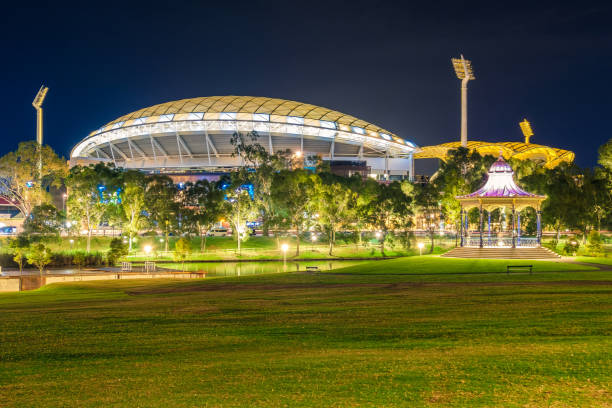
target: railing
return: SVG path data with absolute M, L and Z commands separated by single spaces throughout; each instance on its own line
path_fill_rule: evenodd
M 513 246 L 513 237 L 499 237 L 483 235 L 482 242 L 484 247 L 498 247 L 500 248 Z M 515 237 L 515 247 L 539 247 L 538 239 L 533 237 Z M 469 247 L 480 247 L 480 236 L 477 236 L 464 237 L 464 246 Z

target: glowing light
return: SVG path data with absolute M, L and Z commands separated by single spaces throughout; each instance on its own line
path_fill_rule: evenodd
M 150 245 L 145 245 L 144 248 L 143 247 L 145 253 L 148 254 L 152 251 L 152 246 Z
M 69 241 L 71 245 L 74 244 L 74 240 L 72 239 L 69 240 Z
M 530 122 L 528 122 L 526 118 L 523 121 L 519 123 L 519 125 L 523 134 L 525 138 L 525 144 L 529 144 L 529 141 L 530 137 L 534 135 L 533 131 L 531 127 Z
M 382 236 L 381 232 L 377 231 L 375 234 L 376 238 L 380 238 Z
M 302 156 L 302 152 L 300 151 L 296 151 L 294 155 L 296 156 L 294 157 L 300 158 Z
M 317 236 L 313 234 L 311 237 L 312 242 L 318 241 L 317 240 Z
M 422 249 L 424 248 L 424 244 L 421 242 L 420 241 L 417 245 L 417 246 L 419 249 L 419 254 L 422 255 Z
M 160 243 L 163 243 L 164 241 L 163 237 L 162 239 L 161 237 L 159 240 Z
M 282 244 L 281 246 L 281 250 L 284 252 L 286 252 L 289 248 L 288 244 Z

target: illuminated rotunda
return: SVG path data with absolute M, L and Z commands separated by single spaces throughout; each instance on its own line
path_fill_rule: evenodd
M 470 194 L 456 197 L 461 205 L 461 247 L 471 247 L 541 247 L 541 204 L 547 196 L 530 193 L 517 186 L 514 180 L 514 171 L 500 153 L 498 160 L 490 167 L 485 185 L 478 190 Z M 512 216 L 512 226 L 510 236 L 491 236 L 491 211 L 496 209 L 510 209 Z M 521 226 L 520 211 L 528 207 L 535 209 L 537 217 L 537 230 L 535 238 L 521 237 Z M 479 225 L 477 237 L 469 236 L 468 221 L 468 211 L 474 208 L 479 208 Z M 483 226 L 484 211 L 488 212 L 488 219 L 486 235 Z

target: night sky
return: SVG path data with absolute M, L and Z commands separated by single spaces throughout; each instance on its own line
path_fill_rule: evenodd
M 473 62 L 476 78 L 469 86 L 469 140 L 506 141 L 523 140 L 517 123 L 525 117 L 531 121 L 535 133 L 532 142 L 575 151 L 580 166 L 594 166 L 597 148 L 612 136 L 610 131 L 612 87 L 612 7 L 605 2 L 575 2 L 566 6 L 561 2 L 466 2 L 470 7 L 462 9 L 463 2 L 414 2 L 414 6 L 370 1 L 335 2 L 172 2 L 165 3 L 53 2 L 44 5 L 22 2 L 2 6 L 0 30 L 3 56 L 1 70 L 1 155 L 15 148 L 20 140 L 35 139 L 35 111 L 30 104 L 42 82 L 51 88 L 45 102 L 45 142 L 67 158 L 72 147 L 89 132 L 122 115 L 144 107 L 181 98 L 230 94 L 285 98 L 327 107 L 364 119 L 424 146 L 459 140 L 459 82 L 455 77 L 449 59 L 462 53 Z

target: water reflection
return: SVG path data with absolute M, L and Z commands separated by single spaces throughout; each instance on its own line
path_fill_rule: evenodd
M 185 263 L 184 268 L 181 264 L 163 265 L 159 266 L 169 267 L 192 272 L 201 272 L 206 273 L 206 276 L 242 276 L 273 273 L 294 272 L 305 272 L 307 267 L 316 267 L 321 271 L 325 271 L 354 265 L 364 261 L 306 261 L 304 262 L 218 262 L 194 263 Z

